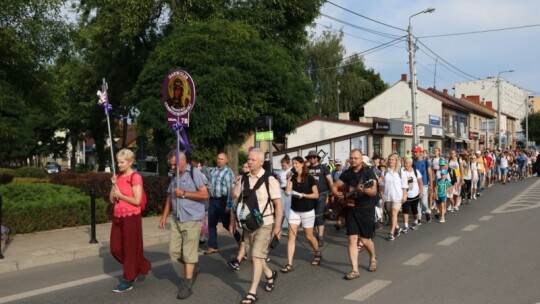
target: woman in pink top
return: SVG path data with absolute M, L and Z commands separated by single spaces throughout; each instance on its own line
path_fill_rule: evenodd
M 123 279 L 121 283 L 113 289 L 113 292 L 122 292 L 133 289 L 133 285 L 139 274 L 146 275 L 151 268 L 151 263 L 143 256 L 142 218 L 140 205 L 142 197 L 143 187 L 143 183 L 141 175 L 133 172 L 131 168 L 134 159 L 134 155 L 132 151 L 127 149 L 122 149 L 116 155 L 119 172 L 118 176 L 113 176 L 111 179 L 113 185 L 110 192 L 109 197 L 110 202 L 114 205 L 114 215 L 112 222 L 110 241 L 110 250 L 113 257 L 123 265 Z

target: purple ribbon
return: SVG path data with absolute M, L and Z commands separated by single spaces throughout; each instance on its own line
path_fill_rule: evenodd
M 105 115 L 108 116 L 109 116 L 109 111 L 113 110 L 112 109 L 112 105 L 109 103 L 107 102 L 102 104 L 104 108 L 105 112 Z
M 179 122 L 175 122 L 172 126 L 173 129 L 176 133 L 177 131 L 178 139 L 184 148 L 183 152 L 186 153 L 191 153 L 191 150 L 187 135 L 183 126 Z

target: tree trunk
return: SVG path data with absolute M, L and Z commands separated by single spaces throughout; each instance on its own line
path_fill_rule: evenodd
M 230 167 L 235 175 L 236 176 L 238 175 L 239 169 L 238 156 L 238 152 L 239 146 L 236 144 L 232 144 L 230 145 L 226 145 L 225 148 L 225 153 L 227 154 L 229 167 Z

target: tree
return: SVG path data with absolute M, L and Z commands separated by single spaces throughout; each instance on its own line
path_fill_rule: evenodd
M 245 24 L 223 20 L 193 23 L 179 26 L 157 47 L 142 71 L 132 95 L 141 101 L 141 114 L 136 121 L 144 131 L 151 132 L 156 146 L 165 142 L 169 138 L 169 148 L 174 135 L 166 123 L 166 111 L 161 101 L 161 84 L 165 74 L 174 69 L 186 70 L 193 77 L 197 90 L 197 99 L 190 117 L 189 137 L 199 145 L 217 147 L 221 149 L 228 144 L 241 143 L 244 139 L 244 135 L 253 129 L 253 118 L 260 115 L 272 115 L 274 119 L 276 136 L 281 136 L 293 130 L 299 121 L 308 117 L 313 98 L 313 92 L 309 80 L 302 72 L 301 66 L 282 46 L 261 39 L 257 31 Z
M 352 120 L 357 120 L 360 115 L 363 104 L 387 88 L 387 86 L 381 79 L 379 74 L 375 73 L 373 69 L 366 69 L 362 57 L 356 54 L 343 59 L 345 50 L 342 44 L 343 32 L 324 31 L 318 38 L 313 36 L 311 42 L 307 49 L 308 51 L 307 69 L 316 91 L 317 91 L 316 103 L 317 115 L 324 116 L 336 117 L 338 112 L 350 112 Z
M 7 161 L 19 159 L 19 163 L 37 152 L 39 140 L 45 146 L 52 140 L 55 128 L 55 122 L 49 119 L 51 113 L 55 112 L 56 108 L 49 90 L 50 82 L 50 75 L 47 68 L 63 45 L 66 40 L 66 28 L 58 13 L 63 0 L 45 0 L 41 1 L 31 0 L 3 1 L 0 12 L 0 113 L 2 128 L 0 139 L 0 147 L 11 150 L 0 154 L 0 161 Z
M 528 119 L 529 140 L 538 143 L 540 140 L 540 112 L 536 112 L 534 113 L 530 113 L 529 112 Z M 524 131 L 526 128 L 525 119 L 521 120 L 521 125 Z

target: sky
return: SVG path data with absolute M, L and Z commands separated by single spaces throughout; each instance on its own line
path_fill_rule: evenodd
M 346 49 L 345 57 L 366 51 L 406 35 L 410 16 L 430 8 L 436 8 L 433 13 L 422 13 L 413 17 L 411 21 L 413 35 L 418 39 L 416 58 L 417 77 L 419 86 L 424 88 L 435 87 L 439 90 L 447 89 L 451 95 L 455 83 L 496 76 L 501 72 L 500 77 L 536 96 L 540 96 L 540 0 L 344 0 L 330 0 L 321 8 L 321 16 L 315 20 L 316 26 L 312 31 L 319 33 L 325 30 L 344 30 L 343 43 Z M 363 53 L 366 67 L 374 69 L 386 83 L 391 85 L 400 80 L 401 74 L 407 74 L 409 79 L 408 51 L 405 40 L 376 51 Z M 502 29 L 516 27 L 522 28 L 463 35 L 436 37 L 426 37 L 441 35 Z M 351 25 L 346 25 L 331 18 L 339 19 Z M 339 8 L 330 3 L 336 4 L 346 9 Z M 366 18 L 386 24 L 382 25 Z

